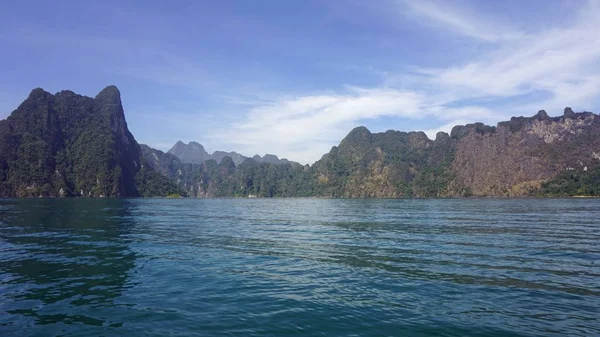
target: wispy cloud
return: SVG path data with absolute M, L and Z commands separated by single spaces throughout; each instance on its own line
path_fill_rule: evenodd
M 598 63 L 600 55 L 600 31 L 587 25 L 580 25 L 564 30 L 554 30 L 531 36 L 527 36 L 514 43 L 508 43 L 501 45 L 497 51 L 476 61 L 463 66 L 428 71 L 434 78 L 434 82 L 444 86 L 457 86 L 470 92 L 472 96 L 480 95 L 509 96 L 520 94 L 528 90 L 539 89 L 554 91 L 555 87 L 566 81 L 579 80 L 589 76 L 588 70 L 594 70 Z
M 600 90 L 600 32 L 591 18 L 600 16 L 598 2 L 589 1 L 577 11 L 578 19 L 565 27 L 557 27 L 534 33 L 515 31 L 489 17 L 481 20 L 482 15 L 470 9 L 451 7 L 446 3 L 400 1 L 400 6 L 421 18 L 427 17 L 425 25 L 442 30 L 452 29 L 454 33 L 486 42 L 492 47 L 490 51 L 473 57 L 464 63 L 441 68 L 416 68 L 414 73 L 391 75 L 392 81 L 386 81 L 380 87 L 372 88 L 349 87 L 335 93 L 307 95 L 280 99 L 267 104 L 259 104 L 249 109 L 242 121 L 231 126 L 230 131 L 211 135 L 223 141 L 235 140 L 236 146 L 252 149 L 266 149 L 302 162 L 313 162 L 343 137 L 355 124 L 378 118 L 392 116 L 412 120 L 427 118 L 438 122 L 438 126 L 425 131 L 433 139 L 438 131 L 449 131 L 454 125 L 480 121 L 491 123 L 516 115 L 531 114 L 540 109 L 558 112 L 564 106 L 577 104 L 584 107 L 598 97 Z M 515 98 L 540 91 L 545 92 L 544 98 L 531 101 L 525 104 Z M 501 108 L 484 102 L 502 100 Z M 464 103 L 476 100 L 481 103 Z
M 462 8 L 450 3 L 449 1 L 424 1 L 398 0 L 399 7 L 398 8 L 404 17 L 419 23 L 430 26 L 431 28 L 450 32 L 483 41 L 490 42 L 495 42 L 518 39 L 523 33 L 513 28 L 509 25 L 492 19 L 481 13 L 474 13 L 467 8 Z
M 413 119 L 433 118 L 447 121 L 468 117 L 488 120 L 491 112 L 485 108 L 477 107 L 445 108 L 428 99 L 428 97 L 416 92 L 381 88 L 371 89 L 348 87 L 342 93 L 331 95 L 311 95 L 279 99 L 267 105 L 259 105 L 250 110 L 241 122 L 233 124 L 228 132 L 214 132 L 211 137 L 221 142 L 233 142 L 236 146 L 250 153 L 262 148 L 304 163 L 312 163 L 342 138 L 353 127 L 362 121 L 384 117 L 395 117 Z
M 600 15 L 600 0 L 571 2 L 560 8 L 564 20 L 546 20 L 529 5 L 531 21 L 519 22 L 508 13 L 497 13 L 481 2 L 428 0 L 389 0 L 374 2 L 354 1 L 332 2 L 343 22 L 331 17 L 315 18 L 311 9 L 304 18 L 315 24 L 324 36 L 298 32 L 294 24 L 288 27 L 275 10 L 262 16 L 224 16 L 227 7 L 212 8 L 206 5 L 205 21 L 177 10 L 167 15 L 150 5 L 139 11 L 99 3 L 87 9 L 90 13 L 106 11 L 117 24 L 107 31 L 104 17 L 83 30 L 71 29 L 69 25 L 43 23 L 61 21 L 38 12 L 38 19 L 31 19 L 29 9 L 23 9 L 22 17 L 3 16 L 7 31 L 0 32 L 0 40 L 22 54 L 4 53 L 3 64 L 19 66 L 14 79 L 29 83 L 22 71 L 37 81 L 30 87 L 44 85 L 81 90 L 71 84 L 83 85 L 92 91 L 106 80 L 121 85 L 131 129 L 141 141 L 166 149 L 178 139 L 200 141 L 209 149 L 235 150 L 247 155 L 272 153 L 305 163 L 314 162 L 343 138 L 352 127 L 363 124 L 378 130 L 403 125 L 409 130 L 421 127 L 432 139 L 437 131 L 449 131 L 454 125 L 478 121 L 494 123 L 514 115 L 531 115 L 541 108 L 556 114 L 565 106 L 591 110 L 600 103 L 600 31 L 595 23 Z M 6 100 L 9 109 L 16 107 L 5 97 L 0 96 L 0 109 Z M 287 5 L 280 5 L 278 11 L 288 11 Z M 512 7 L 496 3 L 498 8 Z
M 590 1 L 579 10 L 577 19 L 570 26 L 562 28 L 554 28 L 534 34 L 526 34 L 515 40 L 499 42 L 494 51 L 477 57 L 463 65 L 437 69 L 423 69 L 422 73 L 427 76 L 423 80 L 437 91 L 452 92 L 458 100 L 463 99 L 499 97 L 508 99 L 535 91 L 546 91 L 550 98 L 543 101 L 530 102 L 538 106 L 542 105 L 546 108 L 557 108 L 556 104 L 576 104 L 585 105 L 598 96 L 600 86 L 600 32 L 592 19 L 600 14 L 600 2 Z

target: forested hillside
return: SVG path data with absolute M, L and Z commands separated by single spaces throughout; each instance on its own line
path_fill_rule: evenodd
M 53 95 L 41 89 L 34 89 L 26 100 L 5 120 L 0 121 L 0 197 L 63 196 L 110 197 L 158 196 L 179 192 L 178 188 L 170 180 L 146 166 L 139 146 L 127 127 L 118 89 L 112 85 L 103 90 L 94 98 L 78 95 L 70 91 L 62 91 Z

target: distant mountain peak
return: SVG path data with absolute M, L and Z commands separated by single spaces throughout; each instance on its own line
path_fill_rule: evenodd
M 280 164 L 281 162 L 281 161 L 276 155 L 270 154 L 265 154 L 262 158 L 262 162 L 265 162 L 273 164 Z
M 206 152 L 204 146 L 199 143 L 194 141 L 190 141 L 188 144 L 188 146 L 192 147 L 192 148 L 197 150 L 200 151 Z
M 209 155 L 201 144 L 194 142 L 190 142 L 186 144 L 181 141 L 179 141 L 167 152 L 174 155 L 178 158 L 184 163 L 201 164 L 208 159 Z
M 183 163 L 201 164 L 206 161 L 210 160 L 214 160 L 218 163 L 221 163 L 225 158 L 229 157 L 236 166 L 241 164 L 245 160 L 249 158 L 236 152 L 214 151 L 211 155 L 206 151 L 202 144 L 191 140 L 187 145 L 181 141 L 179 141 L 167 152 L 177 156 Z M 284 158 L 280 158 L 273 154 L 266 154 L 263 158 L 257 154 L 251 158 L 257 162 L 262 162 L 274 164 L 279 164 L 290 163 L 290 161 Z

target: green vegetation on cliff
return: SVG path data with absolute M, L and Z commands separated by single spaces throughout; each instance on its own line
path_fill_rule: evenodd
M 581 169 L 576 170 L 572 168 L 565 171 L 550 181 L 543 184 L 539 194 L 549 196 L 600 196 L 600 167 L 596 167 L 588 170 L 586 166 L 585 170 Z
M 179 190 L 176 185 L 160 174 L 143 169 L 144 159 L 139 146 L 127 128 L 119 91 L 115 86 L 108 86 L 94 98 L 78 95 L 70 91 L 63 91 L 53 95 L 41 89 L 34 89 L 26 100 L 5 120 L 0 121 L 0 197 L 69 196 L 104 197 L 129 197 L 163 195 Z
M 246 197 L 250 196 L 267 197 L 314 196 L 315 192 L 311 183 L 310 175 L 306 172 L 307 166 L 302 166 L 296 163 L 275 164 L 263 162 L 258 162 L 251 158 L 246 159 L 237 167 L 231 158 L 227 156 L 222 159 L 220 163 L 213 159 L 207 160 L 200 164 L 182 163 L 176 156 L 149 147 L 145 145 L 141 145 L 147 163 L 157 172 L 161 173 L 179 184 L 180 188 L 185 191 L 188 196 L 197 197 Z
M 202 197 L 368 197 L 381 198 L 469 196 L 600 195 L 600 116 L 588 112 L 576 113 L 567 107 L 563 116 L 550 118 L 543 110 L 532 117 L 518 117 L 491 127 L 478 123 L 454 127 L 450 135 L 439 132 L 433 141 L 422 132 L 388 131 L 374 134 L 364 127 L 356 128 L 312 166 L 281 160 L 273 156 L 233 159 L 220 151 L 217 159 L 208 157 L 200 143 L 179 144 L 177 154 L 201 153 L 204 157 L 191 162 L 137 143 L 127 127 L 118 89 L 110 85 L 92 99 L 66 90 L 53 95 L 40 89 L 33 90 L 27 99 L 5 120 L 0 121 L 0 197 L 74 196 L 97 197 L 179 196 Z

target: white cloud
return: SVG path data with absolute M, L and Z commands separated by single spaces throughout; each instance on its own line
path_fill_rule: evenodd
M 255 71 L 240 67 L 227 72 L 226 66 L 215 67 L 200 62 L 202 54 L 195 59 L 178 56 L 176 51 L 154 47 L 146 41 L 83 37 L 74 32 L 57 32 L 35 26 L 23 28 L 0 38 L 14 42 L 37 46 L 58 45 L 62 51 L 85 49 L 93 56 L 87 63 L 96 63 L 101 60 L 108 70 L 168 87 L 184 87 L 192 96 L 190 106 L 181 107 L 169 102 L 163 107 L 157 108 L 156 116 L 167 115 L 159 121 L 165 132 L 158 133 L 144 122 L 157 122 L 141 108 L 133 116 L 140 139 L 167 149 L 171 141 L 181 138 L 201 141 L 207 148 L 233 150 L 247 155 L 272 153 L 305 163 L 312 163 L 336 144 L 355 126 L 382 117 L 395 117 L 410 120 L 426 120 L 426 132 L 432 139 L 437 131 L 449 131 L 455 125 L 479 121 L 493 123 L 514 115 L 531 115 L 544 108 L 552 115 L 568 105 L 576 110 L 587 109 L 600 98 L 600 31 L 597 27 L 597 19 L 600 15 L 600 1 L 574 2 L 568 10 L 575 8 L 575 15 L 564 13 L 571 21 L 545 22 L 531 31 L 516 29 L 517 24 L 487 13 L 446 1 L 391 0 L 394 4 L 384 15 L 393 14 L 395 18 L 432 29 L 441 36 L 462 37 L 459 44 L 472 53 L 464 62 L 433 68 L 420 68 L 420 64 L 403 64 L 404 58 L 398 56 L 398 63 L 406 72 L 393 72 L 379 64 L 348 66 L 342 56 L 338 67 L 354 72 L 367 71 L 383 79 L 381 85 L 370 88 L 348 86 L 338 90 L 283 96 L 271 90 L 286 90 L 272 84 L 265 90 L 260 90 L 270 70 L 262 67 Z M 195 105 L 208 98 L 224 103 L 220 111 L 200 111 Z M 10 101 L 0 95 L 0 106 L 14 107 Z M 438 64 L 443 64 L 445 55 L 440 51 Z M 532 21 L 544 19 L 532 15 Z M 215 117 L 208 118 L 207 113 L 216 113 Z M 323 68 L 337 66 L 324 64 Z
M 426 130 L 427 135 L 432 139 L 439 130 L 449 132 L 454 125 L 478 122 L 494 123 L 514 115 L 533 115 L 539 108 L 558 113 L 565 105 L 584 108 L 600 96 L 600 32 L 593 18 L 600 16 L 600 3 L 590 1 L 579 9 L 578 19 L 562 29 L 557 27 L 534 33 L 525 33 L 511 30 L 489 18 L 479 21 L 480 15 L 463 8 L 452 8 L 445 4 L 416 1 L 400 1 L 412 13 L 427 18 L 427 25 L 484 41 L 493 47 L 491 52 L 477 55 L 463 64 L 434 69 L 420 69 L 415 73 L 392 76 L 380 88 L 366 88 L 348 87 L 340 92 L 283 98 L 252 107 L 241 121 L 231 126 L 229 132 L 212 134 L 212 138 L 224 141 L 234 139 L 236 145 L 249 153 L 267 151 L 305 163 L 312 163 L 342 139 L 352 127 L 371 119 L 387 116 L 415 119 L 428 118 L 442 125 Z M 544 98 L 523 103 L 523 96 L 541 92 L 545 93 Z M 492 108 L 493 104 L 464 102 L 492 102 L 502 100 L 501 108 Z
M 311 163 L 318 159 L 347 134 L 350 129 L 363 121 L 385 116 L 391 116 L 415 119 L 430 117 L 440 120 L 455 120 L 466 117 L 475 118 L 479 120 L 486 119 L 490 116 L 490 111 L 484 108 L 477 107 L 446 108 L 434 104 L 425 96 L 413 91 L 404 91 L 389 89 L 369 89 L 350 87 L 343 93 L 335 95 L 314 95 L 280 99 L 269 104 L 255 107 L 245 116 L 244 120 L 233 125 L 228 132 L 216 132 L 212 134 L 213 141 L 234 142 L 236 147 L 247 153 L 255 153 L 266 150 L 302 163 Z
M 600 1 L 588 1 L 579 9 L 577 17 L 570 26 L 552 29 L 532 34 L 525 34 L 516 39 L 498 42 L 493 52 L 479 56 L 463 65 L 439 69 L 422 69 L 421 73 L 429 78 L 423 79 L 438 91 L 451 92 L 462 99 L 482 97 L 508 97 L 526 94 L 535 90 L 547 91 L 557 99 L 582 101 L 596 95 L 598 80 L 591 80 L 600 74 L 600 32 L 594 19 L 600 15 Z M 448 17 L 453 17 L 452 11 L 449 11 Z M 471 35 L 470 31 L 462 31 L 467 35 Z M 440 17 L 440 22 L 446 22 Z
M 256 106 L 245 116 L 244 120 L 231 126 L 228 132 L 216 132 L 211 136 L 223 142 L 234 142 L 236 146 L 246 153 L 260 153 L 266 151 L 304 163 L 312 162 L 328 151 L 332 144 L 340 140 L 357 121 L 385 116 L 408 116 L 417 117 L 422 98 L 415 93 L 381 89 L 366 90 L 358 88 L 350 88 L 344 93 L 333 95 L 313 95 L 278 99 L 267 105 Z
M 426 73 L 432 76 L 433 82 L 445 87 L 457 87 L 470 92 L 469 96 L 499 96 L 506 97 L 522 94 L 534 89 L 541 90 L 556 91 L 555 87 L 566 81 L 579 80 L 589 76 L 588 70 L 596 71 L 600 55 L 600 30 L 583 25 L 564 30 L 554 30 L 531 36 L 527 36 L 517 41 L 501 45 L 497 51 L 492 54 L 481 59 L 463 66 L 437 70 L 427 70 Z

